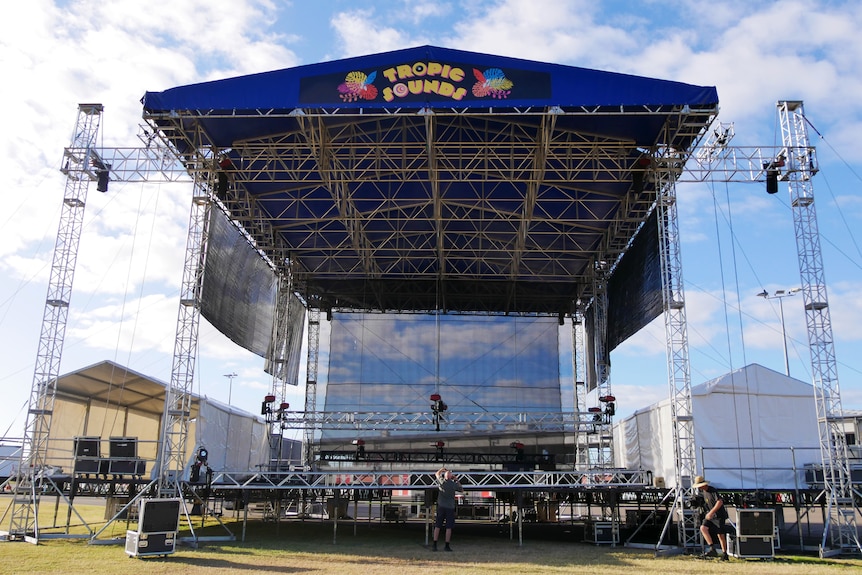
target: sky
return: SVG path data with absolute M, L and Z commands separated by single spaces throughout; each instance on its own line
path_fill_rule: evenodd
M 65 181 L 59 170 L 64 146 L 69 145 L 79 103 L 103 103 L 100 147 L 137 147 L 143 93 L 187 84 L 427 44 L 716 87 L 721 104 L 720 122 L 733 123 L 736 147 L 780 145 L 776 101 L 803 100 L 820 169 L 813 182 L 843 408 L 862 409 L 862 249 L 862 148 L 858 140 L 862 127 L 862 5 L 856 1 L 644 0 L 640 2 L 579 0 L 295 0 L 118 0 L 30 1 L 8 5 L 0 22 L 0 102 L 9 113 L 0 134 L 0 175 L 6 200 L 0 228 L 0 437 L 23 433 Z M 191 191 L 187 184 L 112 183 L 108 193 L 89 192 L 60 369 L 64 374 L 108 359 L 166 383 L 170 381 Z M 762 183 L 680 183 L 677 193 L 692 382 L 693 386 L 754 362 L 784 372 L 779 301 L 757 297 L 760 292 L 799 287 L 800 274 L 788 191 L 768 196 Z M 260 358 L 236 346 L 202 320 L 194 392 L 255 413 L 272 384 Z M 660 318 L 612 352 L 611 385 L 621 417 L 669 396 L 664 324 Z M 802 296 L 782 299 L 790 372 L 795 378 L 812 381 Z M 301 384 L 285 398 L 296 408 L 304 404 Z

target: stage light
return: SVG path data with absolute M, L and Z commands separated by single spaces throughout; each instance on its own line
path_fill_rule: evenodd
M 261 408 L 261 415 L 272 415 L 272 408 L 271 404 L 275 401 L 276 397 L 273 395 L 266 395 L 262 403 Z
M 779 168 L 785 167 L 785 156 L 780 155 L 768 164 L 764 163 L 763 166 L 766 171 L 766 191 L 770 194 L 774 194 L 778 192 Z
M 641 157 L 636 161 L 636 169 L 632 171 L 632 189 L 635 194 L 639 195 L 644 191 L 645 173 L 651 164 L 651 158 Z
M 217 194 L 220 199 L 225 199 L 228 188 L 228 179 L 227 175 L 223 172 L 219 172 L 217 176 Z
M 100 192 L 107 192 L 109 183 L 109 174 L 110 164 L 104 169 L 100 169 L 96 171 L 97 177 L 97 184 L 96 189 Z
M 440 422 L 443 418 L 441 414 L 449 408 L 442 399 L 440 394 L 435 393 L 430 396 L 431 406 L 433 414 L 433 421 L 435 425 L 436 431 L 440 431 Z
M 510 443 L 510 447 L 516 450 L 516 461 L 523 461 L 524 455 L 524 444 L 519 441 L 514 441 Z
M 766 190 L 768 194 L 776 194 L 778 191 L 778 171 L 774 169 L 768 169 L 766 175 Z
M 229 157 L 225 156 L 221 158 L 218 164 L 220 170 L 217 174 L 217 187 L 216 189 L 218 197 L 223 200 L 226 198 L 226 194 L 228 190 L 229 182 L 228 176 L 225 170 L 231 169 L 233 165 Z
M 204 447 L 200 447 L 195 457 L 195 461 L 190 470 L 189 482 L 194 483 L 198 483 L 201 479 L 201 467 L 205 468 L 205 478 L 208 482 L 211 481 L 211 476 L 212 472 L 208 465 L 208 450 Z
M 431 404 L 431 408 L 435 413 L 439 413 L 447 410 L 448 406 L 443 401 L 440 394 L 435 393 L 430 396 Z

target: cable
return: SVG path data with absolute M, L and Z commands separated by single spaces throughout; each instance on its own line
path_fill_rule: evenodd
M 737 464 L 741 471 L 742 465 L 739 430 L 739 416 L 735 399 L 736 395 L 735 381 L 733 376 L 734 367 L 728 310 L 725 294 L 727 294 L 721 246 L 721 238 L 719 222 L 719 210 L 714 188 L 712 191 L 714 214 L 716 230 L 716 237 L 719 254 L 721 286 L 721 291 L 725 305 L 723 306 L 725 318 L 725 324 L 731 380 L 732 397 L 732 412 L 734 424 L 734 430 L 737 449 Z M 727 191 L 727 184 L 725 184 L 725 191 L 728 213 L 726 217 L 731 237 L 731 250 L 733 257 L 735 276 L 737 280 L 737 295 L 738 293 L 738 278 L 734 246 L 733 237 L 733 229 L 729 198 Z M 749 407 L 749 420 L 751 419 L 750 406 Z M 744 351 L 744 339 L 742 345 Z

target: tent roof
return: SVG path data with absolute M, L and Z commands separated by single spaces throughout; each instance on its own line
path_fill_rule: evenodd
M 160 381 L 141 374 L 110 361 L 103 361 L 66 374 L 59 377 L 57 383 L 57 392 L 59 396 L 121 408 L 127 408 L 132 411 L 161 416 L 164 410 L 166 384 Z M 200 397 L 192 396 L 191 418 L 196 418 L 200 403 Z
M 570 312 L 574 301 L 592 297 L 594 267 L 601 261 L 616 262 L 654 206 L 658 188 L 678 177 L 688 155 L 719 110 L 716 88 L 428 46 L 414 48 L 148 92 L 143 96 L 144 118 L 181 154 L 189 170 L 207 177 L 217 162 L 219 202 L 277 268 L 289 268 L 296 290 L 318 309 L 429 310 L 562 314 Z
M 746 393 L 763 396 L 804 397 L 813 399 L 813 389 L 810 384 L 757 364 L 751 364 L 708 381 L 691 387 L 691 396 L 703 396 L 715 393 L 740 394 Z M 670 399 L 666 398 L 645 407 L 635 410 L 626 420 L 670 404 Z
M 773 395 L 786 397 L 793 396 L 800 396 L 813 399 L 813 390 L 810 384 L 757 364 L 750 364 L 714 379 L 692 387 L 692 395 L 706 395 L 716 393 L 723 393 L 740 394 L 745 393 L 763 396 Z

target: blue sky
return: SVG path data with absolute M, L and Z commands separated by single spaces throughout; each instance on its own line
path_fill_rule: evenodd
M 656 0 L 638 2 L 577 0 L 353 1 L 202 0 L 28 1 L 9 6 L 0 25 L 0 102 L 8 113 L 0 137 L 0 169 L 6 201 L 0 220 L 0 385 L 4 391 L 0 412 L 0 435 L 20 433 L 31 386 L 64 181 L 59 169 L 63 147 L 69 144 L 79 102 L 102 102 L 105 106 L 101 135 L 103 146 L 136 146 L 143 92 L 214 79 L 427 44 L 718 87 L 722 122 L 734 122 L 737 146 L 769 146 L 780 143 L 775 102 L 782 99 L 803 99 L 822 171 L 813 180 L 844 408 L 862 409 L 862 249 L 862 148 L 857 139 L 862 130 L 862 5 L 854 1 L 786 0 L 781 2 Z M 169 382 L 189 206 L 189 187 L 163 184 L 117 184 L 106 194 L 89 193 L 61 368 L 62 374 L 107 359 Z M 770 197 L 759 184 L 680 184 L 678 195 L 693 385 L 753 362 L 784 371 L 778 305 L 755 296 L 760 291 L 792 288 L 800 284 L 795 238 L 786 189 Z M 202 324 L 195 391 L 226 402 L 231 373 L 237 373 L 231 393 L 234 405 L 254 413 L 271 385 L 260 360 Z M 659 319 L 613 353 L 611 380 L 621 416 L 668 396 L 664 329 Z M 802 297 L 784 300 L 791 373 L 806 382 L 811 378 Z M 303 405 L 301 386 L 288 401 Z

